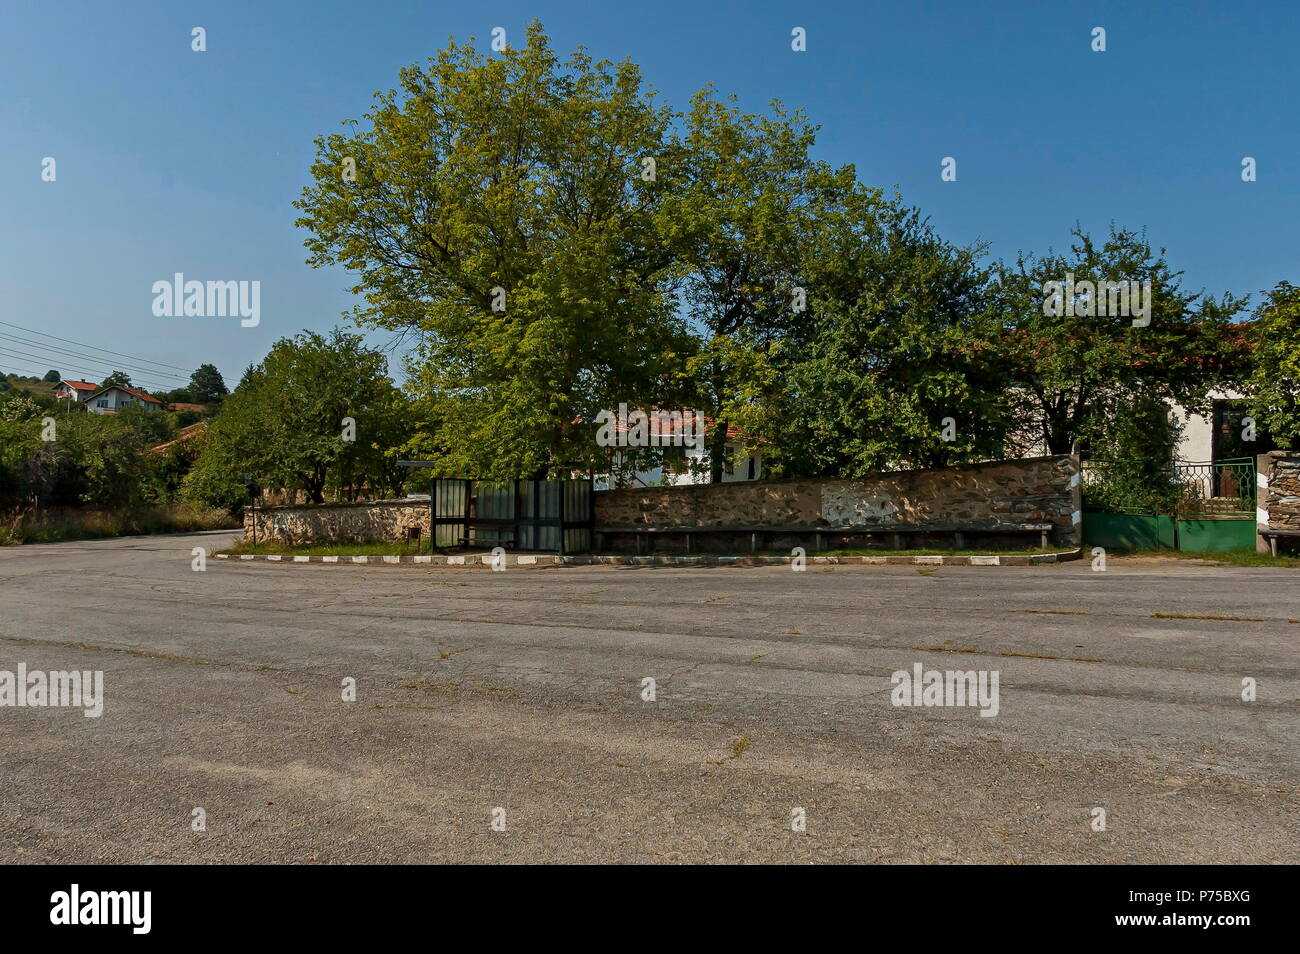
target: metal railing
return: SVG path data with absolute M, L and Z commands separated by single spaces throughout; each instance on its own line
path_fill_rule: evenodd
M 1171 513 L 1235 514 L 1255 512 L 1256 490 L 1255 462 L 1253 458 L 1236 458 L 1207 462 L 1181 462 L 1153 471 L 1145 470 L 1135 461 L 1093 460 L 1083 461 L 1081 477 L 1085 506 L 1110 510 Z
M 1176 481 L 1183 489 L 1183 500 L 1187 509 L 1210 513 L 1254 512 L 1256 504 L 1256 478 L 1255 461 L 1251 458 L 1237 458 L 1211 462 L 1178 463 L 1173 466 Z

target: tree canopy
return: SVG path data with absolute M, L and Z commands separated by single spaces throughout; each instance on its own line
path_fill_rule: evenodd
M 217 403 L 229 393 L 220 371 L 213 364 L 202 364 L 192 373 L 187 390 L 192 403 L 207 404 Z
M 185 495 L 199 502 L 227 506 L 244 495 L 244 474 L 254 486 L 299 491 L 311 502 L 323 502 L 328 491 L 339 497 L 353 497 L 364 487 L 375 497 L 400 493 L 405 473 L 397 467 L 398 451 L 410 437 L 409 402 L 387 377 L 387 362 L 383 353 L 365 346 L 361 336 L 336 330 L 327 336 L 309 332 L 277 341 L 263 361 L 246 373 L 239 386 L 224 400 L 221 413 L 210 425 L 202 455 L 185 479 Z
M 1254 359 L 1247 389 L 1259 423 L 1268 430 L 1281 448 L 1296 448 L 1300 442 L 1300 288 L 1285 280 L 1268 291 L 1254 313 L 1254 322 L 1250 335 Z
M 860 182 L 852 165 L 836 168 L 814 157 L 817 127 L 778 102 L 755 114 L 706 87 L 680 112 L 660 102 L 631 62 L 594 61 L 582 48 L 561 62 L 534 21 L 523 44 L 489 55 L 454 41 L 429 61 L 401 70 L 399 88 L 378 93 L 370 113 L 317 140 L 311 181 L 296 204 L 313 266 L 340 265 L 354 274 L 359 324 L 395 331 L 410 345 L 408 377 L 422 423 L 408 448 L 436 456 L 441 473 L 503 478 L 556 474 L 603 466 L 592 423 L 597 412 L 623 403 L 652 407 L 690 402 L 713 419 L 711 475 L 720 480 L 733 427 L 762 439 L 769 474 L 849 476 L 901 466 L 928 466 L 1043 449 L 1058 454 L 1101 434 L 1121 409 L 1153 397 L 1202 411 L 1212 390 L 1240 380 L 1249 356 L 1236 318 L 1242 299 L 1191 292 L 1143 233 L 1113 226 L 1099 241 L 1077 228 L 1070 251 L 989 263 L 983 246 L 946 242 L 919 211 Z M 1150 307 L 1141 321 L 1105 310 L 1108 290 L 1078 291 L 1111 281 L 1137 282 L 1136 308 Z M 1044 288 L 1077 280 L 1052 297 Z

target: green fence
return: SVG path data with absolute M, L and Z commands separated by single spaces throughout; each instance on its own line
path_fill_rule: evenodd
M 1170 517 L 1162 515 L 1085 510 L 1083 516 L 1083 536 L 1085 545 L 1124 550 L 1148 549 L 1175 546 L 1174 523 Z
M 1177 523 L 1177 534 L 1178 550 L 1196 552 L 1252 552 L 1256 550 L 1256 521 L 1253 516 L 1248 519 L 1239 518 L 1201 519 L 1180 519 Z
M 1162 507 L 1151 506 L 1141 485 L 1135 487 L 1122 462 L 1092 461 L 1084 463 L 1084 493 L 1083 536 L 1085 545 L 1124 550 L 1168 548 L 1191 552 L 1253 552 L 1256 548 L 1255 493 L 1256 486 L 1254 460 L 1245 458 L 1213 462 L 1176 464 L 1151 481 L 1150 497 L 1161 496 Z
M 1232 517 L 1199 517 L 1174 519 L 1167 515 L 1085 510 L 1083 516 L 1083 536 L 1085 545 L 1124 550 L 1149 549 L 1161 547 L 1191 552 L 1253 552 L 1256 548 L 1256 523 L 1254 518 Z

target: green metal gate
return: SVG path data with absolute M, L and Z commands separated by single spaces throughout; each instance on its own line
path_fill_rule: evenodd
M 1148 486 L 1135 486 L 1121 461 L 1085 461 L 1083 467 L 1083 535 L 1085 544 L 1113 549 L 1141 549 L 1168 548 L 1191 552 L 1255 551 L 1256 545 L 1255 495 L 1257 490 L 1253 457 L 1210 462 L 1177 464 L 1155 475 Z
M 521 480 L 497 482 L 457 478 L 434 478 L 431 496 L 432 533 L 435 547 L 503 547 L 514 550 L 578 553 L 591 551 L 594 515 L 593 481 L 589 478 L 574 480 Z

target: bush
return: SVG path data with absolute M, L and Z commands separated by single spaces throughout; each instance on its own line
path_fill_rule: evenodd
M 240 522 L 226 511 L 193 507 L 188 505 L 174 505 L 123 510 L 89 510 L 70 508 L 59 508 L 43 510 L 16 510 L 0 515 L 0 546 L 112 537 L 135 534 L 178 533 L 239 528 Z

